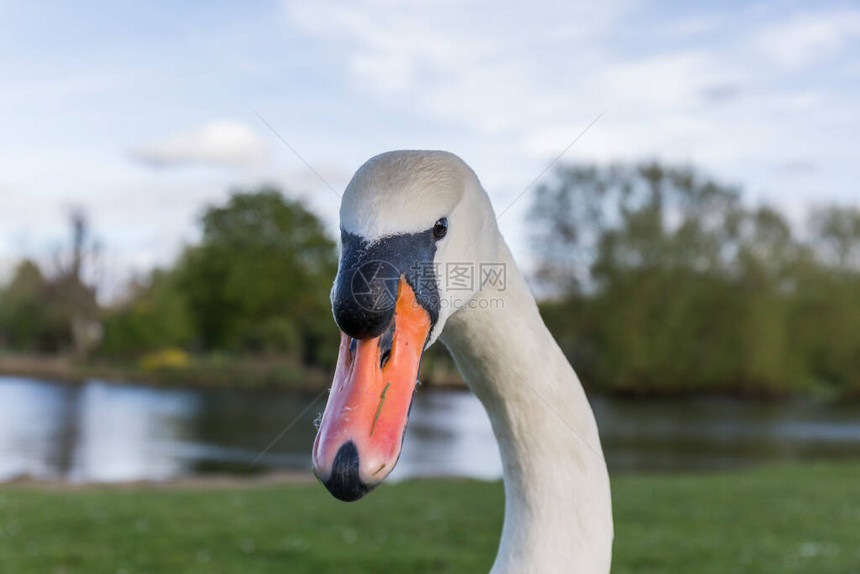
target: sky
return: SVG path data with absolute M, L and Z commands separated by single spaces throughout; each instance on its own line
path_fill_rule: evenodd
M 75 2 L 3 0 L 0 15 L 0 279 L 24 256 L 48 262 L 67 240 L 67 219 L 72 209 L 86 209 L 102 249 L 102 282 L 110 292 L 131 276 L 171 262 L 181 248 L 199 237 L 198 219 L 205 207 L 225 199 L 232 188 L 274 183 L 303 200 L 336 232 L 339 197 L 354 171 L 374 154 L 394 149 L 445 149 L 462 156 L 475 170 L 502 216 L 499 223 L 516 256 L 529 267 L 527 212 L 534 179 L 580 134 L 561 162 L 603 162 L 654 159 L 697 166 L 723 181 L 744 186 L 746 201 L 771 203 L 798 220 L 809 206 L 829 201 L 860 206 L 860 4 L 833 2 L 677 2 L 626 0 L 591 2 L 415 1 L 128 2 L 123 0 Z

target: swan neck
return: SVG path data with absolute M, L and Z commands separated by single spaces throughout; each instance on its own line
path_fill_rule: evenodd
M 475 297 L 479 300 L 451 315 L 442 337 L 466 381 L 488 412 L 499 447 L 503 466 L 505 493 L 505 520 L 498 554 L 491 574 L 556 573 L 605 574 L 609 572 L 612 537 L 612 522 L 608 475 L 593 414 L 578 377 L 542 321 L 535 300 L 502 239 L 498 261 L 505 265 L 505 284 L 488 287 Z

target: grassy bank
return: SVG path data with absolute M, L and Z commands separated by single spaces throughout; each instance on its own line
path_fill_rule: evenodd
M 0 565 L 8 572 L 118 573 L 285 573 L 296 574 L 396 572 L 401 573 L 479 573 L 489 571 L 504 515 L 502 485 L 459 480 L 422 480 L 384 486 L 356 505 L 336 502 L 317 484 L 291 484 L 243 487 L 95 488 L 54 490 L 17 485 L 0 489 Z M 857 572 L 860 561 L 860 464 L 775 468 L 714 475 L 654 476 L 622 476 L 613 482 L 616 525 L 614 573 L 661 573 L 694 574 L 814 572 L 820 574 Z

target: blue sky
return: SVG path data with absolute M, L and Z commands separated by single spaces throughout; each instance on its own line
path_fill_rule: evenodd
M 500 211 L 508 207 L 540 171 L 602 111 L 606 113 L 565 156 L 567 161 L 662 160 L 695 164 L 727 181 L 744 185 L 749 202 L 773 202 L 798 220 L 808 205 L 829 200 L 860 205 L 860 5 L 835 2 L 694 3 L 612 0 L 590 3 L 550 2 L 274 2 L 24 2 L 6 0 L 0 20 L 0 276 L 22 255 L 48 262 L 65 237 L 65 217 L 74 206 L 87 209 L 104 248 L 101 281 L 116 285 L 133 273 L 171 261 L 183 243 L 196 239 L 196 219 L 205 205 L 224 199 L 229 188 L 274 181 L 305 200 L 335 229 L 338 199 L 256 116 L 257 111 L 340 193 L 358 165 L 377 152 L 404 148 L 448 149 L 472 164 Z M 529 258 L 523 215 L 531 196 L 527 192 L 500 220 L 518 258 Z

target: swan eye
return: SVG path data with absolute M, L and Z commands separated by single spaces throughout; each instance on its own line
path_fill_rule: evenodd
M 433 235 L 434 239 L 438 240 L 442 238 L 447 234 L 448 225 L 447 218 L 443 217 L 438 220 L 434 225 L 433 230 Z

